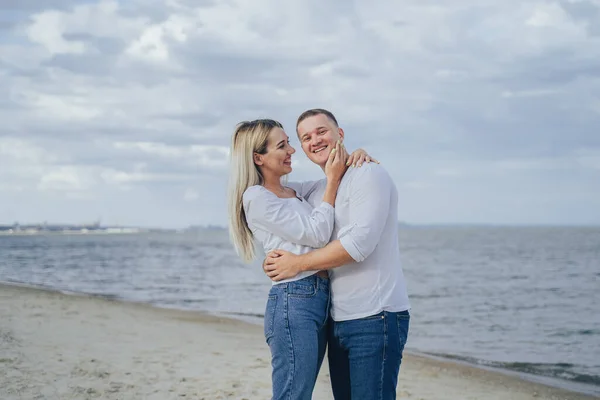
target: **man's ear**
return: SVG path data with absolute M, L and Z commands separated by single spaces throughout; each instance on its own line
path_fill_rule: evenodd
M 338 128 L 338 133 L 340 137 L 342 140 L 343 142 L 344 136 L 344 132 L 342 128 Z
M 255 153 L 253 154 L 254 162 L 257 166 L 263 165 L 263 158 L 261 154 Z

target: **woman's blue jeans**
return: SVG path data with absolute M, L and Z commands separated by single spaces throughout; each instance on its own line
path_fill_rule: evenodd
M 264 330 L 267 343 L 270 347 L 272 358 L 272 372 L 273 400 L 310 400 L 324 356 L 327 342 L 327 324 L 330 297 L 329 292 L 329 280 L 320 277 L 315 274 L 297 281 L 273 285 L 270 291 L 265 313 Z

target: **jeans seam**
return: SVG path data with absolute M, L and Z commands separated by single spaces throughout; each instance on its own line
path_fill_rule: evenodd
M 379 398 L 383 400 L 383 390 L 384 384 L 383 386 L 384 381 L 386 366 L 386 356 L 388 341 L 388 331 L 387 327 L 389 318 L 386 318 L 386 312 L 384 312 L 383 317 L 383 340 L 384 338 L 383 344 L 382 365 L 380 379 Z
M 293 381 L 295 373 L 295 364 L 293 346 L 293 341 L 289 324 L 289 316 L 288 309 L 289 305 L 288 303 L 289 295 L 286 289 L 285 298 L 285 312 L 286 328 L 286 332 L 288 336 L 289 341 L 290 363 L 291 367 L 289 372 L 288 381 L 290 390 L 288 392 L 288 400 L 290 400 L 294 397 L 292 396 L 293 386 Z
M 275 322 L 274 321 L 277 304 L 273 307 L 272 314 L 268 308 L 267 309 L 265 315 L 265 324 L 271 329 L 267 332 L 265 332 L 265 338 L 268 344 L 268 340 L 274 335 L 274 326 Z M 269 294 L 267 302 L 267 308 L 269 304 L 269 300 L 274 300 L 276 303 L 278 295 L 274 294 L 273 295 Z M 271 315 L 268 314 L 270 313 Z
M 327 300 L 326 313 L 323 326 L 326 327 L 329 319 L 331 302 L 331 294 L 330 290 L 328 291 L 327 292 Z
M 330 297 L 330 292 L 328 289 L 327 291 L 323 290 L 323 292 L 327 295 L 327 299 L 325 311 L 325 316 L 322 324 L 321 325 L 320 329 L 324 329 L 327 325 L 328 317 L 329 317 Z M 318 290 L 320 290 L 322 285 L 317 279 L 318 285 Z

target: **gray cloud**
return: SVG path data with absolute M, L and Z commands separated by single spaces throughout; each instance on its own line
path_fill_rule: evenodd
M 63 221 L 90 220 L 102 215 L 105 220 L 177 227 L 199 222 L 225 224 L 224 194 L 227 177 L 227 150 L 234 125 L 241 120 L 270 116 L 283 122 L 297 150 L 293 179 L 315 179 L 321 171 L 303 158 L 294 131 L 295 118 L 306 108 L 323 107 L 334 111 L 345 130 L 348 148 L 364 147 L 388 167 L 402 195 L 401 218 L 414 222 L 580 223 L 584 221 L 600 223 L 600 216 L 591 199 L 599 201 L 600 139 L 595 131 L 600 124 L 600 15 L 597 1 L 528 2 L 456 1 L 451 6 L 438 0 L 399 5 L 391 0 L 374 3 L 291 1 L 282 5 L 271 0 L 248 3 L 237 1 L 53 1 L 3 1 L 0 48 L 0 185 L 8 205 L 0 209 L 0 221 L 47 219 L 50 214 Z
M 47 9 L 52 9 L 65 10 L 71 8 L 73 5 L 73 1 L 69 0 L 49 0 L 45 1 L 33 0 L 3 0 L 0 9 L 1 9 L 7 12 L 28 11 L 26 12 L 37 11 Z

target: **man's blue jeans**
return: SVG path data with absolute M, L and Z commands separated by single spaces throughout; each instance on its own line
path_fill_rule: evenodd
M 272 356 L 272 372 L 273 400 L 310 400 L 324 356 L 327 342 L 327 331 L 326 327 L 329 310 L 329 280 L 313 275 L 297 281 L 279 284 L 272 286 L 266 306 L 264 329 L 266 340 L 270 348 Z
M 383 400 L 396 399 L 396 389 L 403 350 L 407 340 L 410 316 L 408 311 L 400 312 L 384 312 L 364 318 L 339 322 L 329 321 L 328 334 L 328 357 L 332 387 L 335 400 Z

